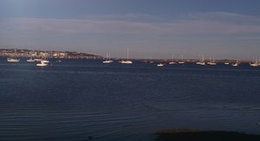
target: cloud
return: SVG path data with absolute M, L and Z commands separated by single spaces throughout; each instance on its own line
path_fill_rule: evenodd
M 71 34 L 82 33 L 122 33 L 120 32 L 132 33 L 139 32 L 143 30 L 147 30 L 153 28 L 151 24 L 140 22 L 131 22 L 120 20 L 115 20 L 117 21 L 111 20 L 95 20 L 73 19 L 47 19 L 27 18 L 21 18 L 17 19 L 11 19 L 4 23 L 2 26 L 3 27 L 14 30 L 24 31 L 35 32 L 40 32 L 61 33 Z
M 197 13 L 186 15 L 182 18 L 173 20 L 169 19 L 163 19 L 148 15 L 137 15 L 133 14 L 121 15 L 109 15 L 92 17 L 84 19 L 54 19 L 32 18 L 19 18 L 11 19 L 0 22 L 0 29 L 1 31 L 5 30 L 25 32 L 47 33 L 58 34 L 89 34 L 93 33 L 106 34 L 119 34 L 144 35 L 208 35 L 206 34 L 215 35 L 222 35 L 247 34 L 260 33 L 260 18 L 258 17 L 222 12 L 212 12 L 210 13 Z

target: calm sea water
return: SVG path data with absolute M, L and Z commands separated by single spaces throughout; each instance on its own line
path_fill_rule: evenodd
M 24 60 L 16 64 L 7 63 L 5 58 L 0 58 L 0 141 L 7 141 L 80 141 L 92 140 L 99 141 L 152 141 L 157 138 L 152 134 L 163 129 L 171 129 L 182 128 L 210 130 L 223 130 L 243 132 L 255 134 L 260 134 L 260 68 L 252 68 L 247 65 L 243 65 L 236 67 L 222 65 L 212 66 L 198 66 L 194 64 L 176 65 L 169 65 L 162 68 L 156 67 L 156 64 L 147 64 L 140 62 L 136 62 L 132 65 L 124 65 L 116 63 L 110 64 L 102 64 L 101 60 L 62 60 L 61 64 L 51 59 L 51 65 L 44 68 L 36 67 L 35 64 L 29 64 Z

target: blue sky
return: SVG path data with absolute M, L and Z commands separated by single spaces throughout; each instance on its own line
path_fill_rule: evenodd
M 131 58 L 170 58 L 173 54 L 177 58 L 183 54 L 185 58 L 198 58 L 203 54 L 207 59 L 210 56 L 220 59 L 253 59 L 260 56 L 260 0 L 0 0 L 0 48 L 19 48 L 70 51 L 75 51 L 91 53 L 105 56 L 106 53 L 110 53 L 114 57 L 126 57 L 126 48 L 129 48 Z

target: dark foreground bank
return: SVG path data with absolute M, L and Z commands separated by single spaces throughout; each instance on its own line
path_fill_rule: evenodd
M 260 135 L 252 135 L 243 133 L 224 131 L 209 131 L 197 130 L 193 130 L 183 129 L 179 130 L 175 129 L 177 130 L 165 130 L 155 133 L 157 137 L 157 141 L 259 141 L 260 139 Z

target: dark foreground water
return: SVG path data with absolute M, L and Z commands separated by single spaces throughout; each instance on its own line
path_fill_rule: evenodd
M 35 64 L 28 64 L 22 59 L 20 63 L 14 64 L 7 63 L 5 58 L 0 58 L 0 141 L 84 141 L 88 140 L 101 141 L 152 141 L 156 139 L 155 132 L 164 129 L 186 128 L 190 129 L 235 131 L 253 134 L 260 134 L 260 68 L 252 68 L 247 65 L 243 65 L 236 67 L 222 65 L 212 66 L 198 66 L 194 64 L 176 65 L 166 66 L 162 68 L 158 68 L 153 64 L 148 64 L 135 62 L 133 65 L 124 65 L 116 63 L 107 65 L 102 63 L 101 60 L 63 60 L 59 63 L 52 59 L 50 66 L 44 68 L 36 67 Z

